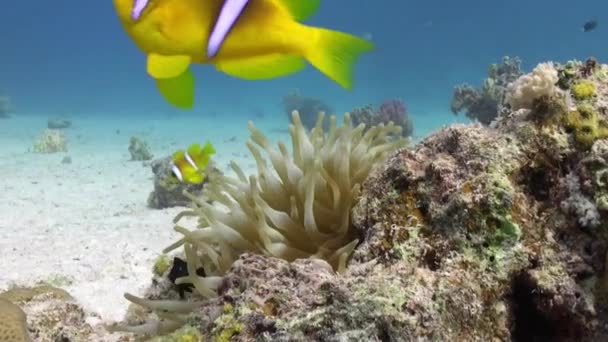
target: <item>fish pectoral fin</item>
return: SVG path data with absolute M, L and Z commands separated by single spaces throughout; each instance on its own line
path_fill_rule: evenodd
M 156 79 L 174 78 L 184 73 L 188 68 L 191 62 L 191 56 L 178 55 L 168 56 L 152 53 L 148 55 L 147 62 L 147 71 L 149 75 Z
M 185 180 L 189 183 L 195 184 L 199 184 L 203 182 L 205 175 L 202 171 L 198 171 L 193 169 L 192 170 L 188 170 L 184 172 L 184 180 Z
M 188 69 L 177 77 L 169 78 L 156 79 L 157 86 L 162 96 L 171 104 L 182 109 L 192 109 L 194 102 L 194 90 L 195 82 L 194 77 L 191 71 Z
M 320 0 L 279 0 L 279 2 L 285 6 L 295 20 L 302 21 L 307 19 L 315 13 L 318 9 L 320 4 Z
M 215 65 L 218 70 L 232 76 L 247 80 L 270 79 L 285 76 L 302 70 L 306 65 L 305 59 L 299 56 L 291 55 L 272 54 L 266 55 L 226 61 L 218 61 Z

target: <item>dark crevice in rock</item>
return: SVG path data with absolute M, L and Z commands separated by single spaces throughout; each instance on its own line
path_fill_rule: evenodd
M 579 341 L 583 339 L 584 329 L 578 320 L 561 305 L 554 294 L 538 286 L 533 278 L 527 272 L 523 272 L 514 278 L 512 282 L 511 303 L 511 325 L 512 341 L 517 342 L 563 341 Z

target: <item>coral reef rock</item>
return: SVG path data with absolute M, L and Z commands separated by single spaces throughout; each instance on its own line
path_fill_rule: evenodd
M 151 163 L 151 167 L 154 175 L 154 188 L 148 198 L 147 203 L 150 208 L 160 209 L 179 206 L 188 207 L 192 200 L 184 195 L 184 190 L 195 196 L 200 195 L 204 186 L 208 181 L 206 178 L 203 183 L 197 184 L 193 184 L 177 181 L 172 175 L 171 165 L 172 161 L 172 157 L 170 156 L 165 158 L 156 160 Z M 213 173 L 220 173 L 218 169 L 211 165 L 207 167 Z
M 64 290 L 47 285 L 39 285 L 32 287 L 19 287 L 0 292 L 0 342 L 50 342 L 63 341 L 67 342 L 86 341 L 127 341 L 126 337 L 118 333 L 111 334 L 100 324 L 90 324 L 94 322 L 101 323 L 101 318 L 95 314 L 86 311 Z
M 522 75 L 520 58 L 504 56 L 501 64 L 491 64 L 488 70 L 487 77 L 479 89 L 467 84 L 462 84 L 455 87 L 453 97 L 451 103 L 451 110 L 455 115 L 464 110 L 467 117 L 471 119 L 476 120 L 486 125 L 490 124 L 497 116 L 503 105 L 506 89 L 508 85 Z
M 137 137 L 131 137 L 130 140 L 128 150 L 132 161 L 144 161 L 152 159 L 153 155 L 147 142 Z
M 603 64 L 595 72 L 575 75 L 572 84 L 589 82 L 597 92 L 576 97 L 576 89 L 564 90 L 557 87 L 559 70 L 564 66 L 553 63 L 541 63 L 532 73 L 524 75 L 510 85 L 507 97 L 516 111 L 504 111 L 492 129 L 476 125 L 450 126 L 425 139 L 412 151 L 403 150 L 393 155 L 382 169 L 367 180 L 361 199 L 354 212 L 355 222 L 365 240 L 355 251 L 355 262 L 378 260 L 389 267 L 404 265 L 425 269 L 430 275 L 424 287 L 433 295 L 416 307 L 416 314 L 432 318 L 424 326 L 443 327 L 433 331 L 432 337 L 444 340 L 532 340 L 585 341 L 606 340 L 606 260 L 608 222 L 606 208 L 602 206 L 606 195 L 604 176 L 608 167 L 608 145 L 598 129 L 608 117 L 604 108 L 608 93 Z M 571 121 L 572 112 L 582 110 L 580 117 L 585 123 Z M 405 294 L 413 292 L 404 287 Z

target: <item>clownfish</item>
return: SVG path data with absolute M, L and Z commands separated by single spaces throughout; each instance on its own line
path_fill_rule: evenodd
M 192 144 L 186 151 L 180 150 L 173 154 L 171 165 L 171 171 L 173 176 L 179 181 L 194 184 L 201 184 L 205 178 L 205 170 L 212 156 L 216 152 L 213 146 L 210 142 L 207 142 L 203 148 L 200 144 Z
M 171 104 L 185 109 L 193 107 L 195 82 L 189 65 L 193 63 L 214 65 L 221 72 L 241 79 L 254 80 L 268 79 L 286 76 L 302 70 L 308 62 L 328 77 L 346 89 L 352 89 L 354 65 L 359 55 L 374 49 L 371 42 L 349 34 L 323 28 L 306 25 L 302 22 L 316 12 L 321 0 L 251 0 L 241 3 L 231 0 L 112 0 L 124 29 L 135 43 L 147 56 L 147 72 L 156 82 L 161 95 Z M 237 3 L 236 9 L 223 7 Z

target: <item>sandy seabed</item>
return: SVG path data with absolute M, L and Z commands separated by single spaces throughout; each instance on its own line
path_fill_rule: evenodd
M 130 161 L 128 150 L 129 138 L 134 135 L 149 142 L 155 157 L 163 157 L 194 142 L 213 141 L 218 152 L 214 161 L 225 171 L 229 160 L 234 160 L 248 171 L 254 167 L 243 142 L 248 136 L 246 119 L 228 126 L 215 118 L 201 119 L 197 123 L 191 118 L 130 119 L 86 117 L 72 117 L 73 127 L 64 130 L 68 140 L 68 153 L 40 154 L 31 152 L 34 140 L 46 128 L 47 116 L 23 116 L 0 120 L 0 290 L 16 285 L 29 286 L 41 281 L 48 281 L 67 290 L 88 310 L 98 314 L 105 320 L 121 320 L 129 303 L 122 297 L 125 291 L 140 295 L 150 282 L 152 265 L 161 250 L 180 237 L 172 230 L 172 219 L 182 208 L 155 210 L 147 207 L 146 200 L 153 187 L 153 175 L 150 167 L 142 162 Z M 65 156 L 71 157 L 71 164 L 61 163 Z

